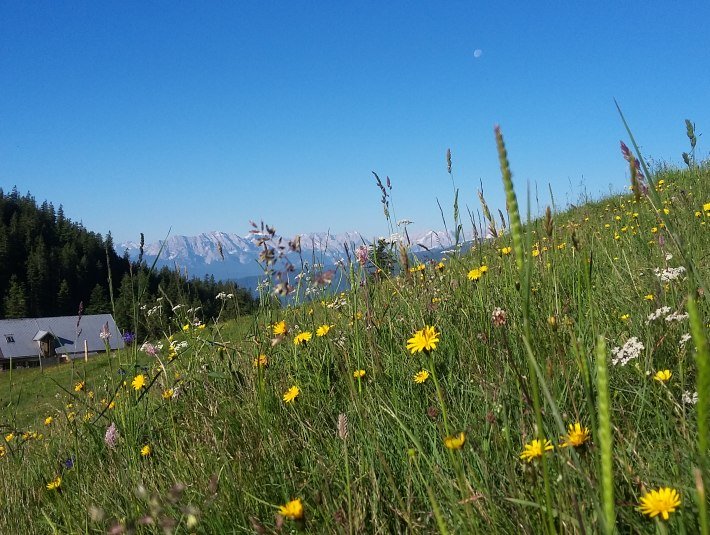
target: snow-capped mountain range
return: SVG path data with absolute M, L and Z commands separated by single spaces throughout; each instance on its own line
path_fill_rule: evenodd
M 177 267 L 182 271 L 187 270 L 188 275 L 202 278 L 206 275 L 212 275 L 219 280 L 236 280 L 259 275 L 263 272 L 258 262 L 262 247 L 257 244 L 261 236 L 257 234 L 248 234 L 244 236 L 233 233 L 214 231 L 192 236 L 175 236 L 144 246 L 144 258 L 150 266 L 160 252 L 157 266 Z M 373 240 L 353 231 L 336 234 L 325 232 L 306 233 L 300 234 L 301 255 L 289 252 L 288 257 L 294 265 L 300 265 L 302 259 L 311 264 L 319 264 L 326 268 L 336 265 L 339 261 L 347 258 L 346 245 L 352 255 L 354 249 L 364 244 L 369 246 Z M 430 231 L 409 234 L 410 251 L 415 253 L 429 250 L 434 251 L 452 247 L 451 237 L 444 231 Z M 125 242 L 117 245 L 116 249 L 119 254 L 128 251 L 130 258 L 136 260 L 139 254 L 139 244 L 132 242 Z M 397 234 L 383 239 L 407 242 L 405 234 Z M 288 251 L 288 242 L 296 237 L 282 236 L 282 243 Z M 218 251 L 221 245 L 222 254 Z

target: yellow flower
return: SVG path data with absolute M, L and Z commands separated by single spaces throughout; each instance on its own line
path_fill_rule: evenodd
M 285 392 L 283 396 L 283 401 L 286 403 L 290 403 L 294 401 L 296 397 L 300 394 L 300 390 L 299 387 L 294 385 Z
M 331 325 L 324 324 L 317 328 L 316 333 L 317 336 L 320 337 L 326 336 L 333 326 Z
M 588 427 L 582 427 L 580 423 L 576 421 L 576 423 L 568 425 L 568 431 L 566 437 L 561 437 L 564 441 L 561 445 L 561 447 L 579 447 L 585 444 L 590 438 L 590 433 Z
M 623 321 L 628 321 L 630 319 L 630 315 L 628 314 L 624 314 L 620 316 L 620 320 Z
M 422 384 L 423 383 L 429 378 L 430 374 L 427 370 L 423 369 L 414 375 L 414 382 L 418 384 Z
M 282 336 L 287 334 L 288 332 L 288 328 L 286 322 L 282 320 L 272 326 L 272 331 L 274 335 L 278 336 Z
M 199 324 L 197 327 L 198 330 L 204 330 L 206 326 L 205 324 Z
M 47 482 L 46 488 L 49 490 L 57 490 L 59 489 L 61 485 L 61 481 L 62 481 L 60 476 L 57 476 L 56 478 L 48 483 Z
M 174 390 L 172 389 L 167 389 L 163 391 L 162 394 L 163 399 L 168 400 L 173 398 L 174 396 Z
M 671 211 L 667 208 L 663 208 L 663 213 L 666 215 L 668 215 L 670 212 Z
M 143 457 L 147 457 L 151 455 L 152 453 L 152 448 L 149 444 L 145 444 L 141 449 L 139 454 Z
M 670 513 L 674 512 L 681 504 L 680 496 L 676 490 L 668 487 L 650 491 L 646 493 L 641 497 L 638 509 L 642 514 L 645 514 L 652 518 L 660 514 L 664 520 L 668 520 Z
M 44 423 L 47 426 L 51 425 L 53 421 L 53 417 L 51 416 L 49 416 L 45 418 Z
M 644 296 L 644 299 L 648 301 L 653 301 L 654 299 L 654 295 L 652 294 L 648 294 Z
M 185 332 L 189 331 L 191 326 L 189 323 L 182 326 L 182 331 Z
M 114 409 L 116 404 L 115 401 L 111 401 L 108 406 L 109 411 L 110 410 Z
M 142 389 L 145 385 L 146 379 L 145 375 L 141 374 L 140 374 L 136 376 L 135 376 L 131 384 L 133 388 L 133 389 L 137 391 Z
M 511 254 L 512 250 L 512 247 L 504 247 L 499 250 L 502 255 L 507 255 Z
M 13 440 L 15 436 L 14 433 L 10 432 L 12 433 L 7 434 L 5 437 L 6 442 L 9 442 Z
M 313 335 L 310 331 L 305 331 L 303 332 L 298 334 L 294 339 L 294 343 L 296 346 L 301 345 L 303 345 L 310 341 Z
M 407 342 L 407 349 L 413 354 L 424 351 L 427 353 L 435 349 L 439 339 L 440 333 L 436 331 L 435 327 L 431 326 L 425 326 L 422 330 L 416 331 L 412 337 Z
M 287 518 L 295 520 L 302 519 L 304 513 L 302 504 L 300 499 L 296 499 L 288 502 L 286 504 L 279 507 L 279 511 L 281 515 Z
M 268 366 L 268 358 L 265 354 L 261 354 L 255 358 L 253 362 L 253 366 L 256 367 L 264 367 Z
M 532 257 L 538 257 L 540 254 L 540 250 L 536 248 L 537 249 L 533 249 L 531 253 Z
M 81 382 L 76 383 L 74 387 L 75 392 L 79 392 L 83 390 L 85 387 L 85 382 L 83 381 L 79 381 Z
M 557 319 L 556 316 L 552 315 L 547 318 L 547 320 L 548 324 L 552 327 L 556 327 L 557 323 Z
M 449 436 L 444 439 L 444 443 L 447 449 L 456 450 L 461 448 L 465 441 L 465 432 L 461 432 L 457 435 Z
M 545 451 L 549 451 L 554 450 L 550 440 L 545 440 L 543 449 L 543 443 L 538 439 L 534 439 L 529 443 L 525 445 L 524 450 L 520 455 L 520 459 L 530 462 L 535 459 L 542 456 Z
M 481 267 L 470 270 L 467 275 L 468 280 L 474 281 L 478 281 L 488 269 L 486 266 L 481 266 Z
M 667 383 L 670 379 L 672 375 L 672 373 L 670 370 L 666 369 L 667 370 L 661 370 L 657 372 L 654 376 L 654 379 L 662 383 Z
M 353 372 L 353 377 L 356 378 L 360 378 L 364 377 L 366 373 L 365 370 L 361 369 L 359 369 Z
M 710 202 L 708 202 L 703 204 L 703 211 L 706 212 L 710 212 Z
M 1 445 L 0 446 L 0 458 L 4 457 L 6 454 L 6 450 L 5 446 Z

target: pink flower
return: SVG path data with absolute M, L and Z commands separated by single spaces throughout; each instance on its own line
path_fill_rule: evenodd
M 112 422 L 106 431 L 105 435 L 104 440 L 108 448 L 114 449 L 117 442 L 120 437 L 120 435 L 114 423 Z
M 361 266 L 363 266 L 367 263 L 368 259 L 368 250 L 366 246 L 362 245 L 355 250 L 355 254 L 358 261 Z

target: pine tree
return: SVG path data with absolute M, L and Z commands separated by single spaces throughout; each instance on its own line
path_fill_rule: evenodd
M 22 318 L 27 316 L 27 302 L 24 285 L 20 283 L 18 277 L 13 274 L 10 280 L 10 285 L 7 293 L 4 299 L 3 306 L 4 314 L 6 318 Z

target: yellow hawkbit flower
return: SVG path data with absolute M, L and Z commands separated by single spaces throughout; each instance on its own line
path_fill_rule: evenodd
M 13 440 L 15 436 L 14 433 L 10 432 L 12 433 L 7 434 L 5 437 L 6 442 L 9 442 Z
M 512 251 L 512 247 L 508 246 L 510 247 L 504 247 L 500 249 L 499 250 L 502 255 L 510 255 Z
M 703 204 L 703 211 L 706 212 L 710 212 L 710 202 L 708 202 Z
M 74 387 L 75 392 L 79 392 L 83 390 L 85 387 L 85 382 L 83 381 L 79 381 L 81 382 L 77 382 Z
M 620 320 L 623 321 L 628 321 L 630 319 L 630 315 L 628 314 L 624 314 L 620 316 Z
M 279 511 L 281 515 L 287 518 L 294 520 L 298 520 L 303 518 L 304 513 L 302 504 L 300 499 L 294 499 L 279 507 Z
M 304 331 L 304 332 L 298 334 L 294 339 L 294 344 L 298 346 L 299 345 L 304 345 L 311 340 L 313 335 L 312 332 L 308 331 Z
M 173 398 L 174 396 L 174 390 L 172 389 L 167 389 L 163 391 L 162 394 L 163 399 L 168 400 Z
M 578 422 L 568 425 L 568 431 L 566 436 L 561 437 L 564 441 L 561 445 L 561 447 L 579 447 L 585 444 L 590 438 L 590 433 L 588 428 L 583 426 Z
M 427 370 L 423 369 L 415 374 L 414 377 L 414 382 L 418 384 L 421 384 L 425 382 L 429 378 L 430 374 Z
M 48 483 L 47 482 L 46 488 L 49 490 L 57 490 L 60 488 L 62 480 L 60 476 L 57 476 L 56 478 Z
M 530 462 L 537 458 L 541 457 L 545 451 L 549 451 L 554 450 L 550 440 L 544 440 L 544 446 L 542 441 L 538 439 L 534 439 L 529 443 L 525 445 L 524 450 L 520 455 L 520 459 Z
M 661 370 L 657 372 L 654 376 L 654 379 L 659 382 L 663 383 L 667 383 L 670 379 L 672 375 L 672 373 L 670 370 L 666 369 L 667 370 Z
M 53 421 L 53 417 L 51 416 L 49 416 L 45 418 L 44 423 L 47 426 L 51 425 Z
M 285 403 L 289 403 L 293 402 L 300 393 L 300 390 L 298 386 L 294 385 L 285 392 L 283 396 L 283 400 Z
M 326 336 L 333 326 L 332 325 L 324 324 L 317 328 L 316 332 L 316 336 L 321 337 Z
M 267 367 L 268 365 L 268 357 L 264 354 L 260 354 L 254 359 L 253 364 L 254 367 Z
M 650 491 L 646 493 L 641 497 L 638 511 L 652 518 L 659 515 L 666 521 L 669 517 L 669 513 L 675 512 L 676 508 L 680 507 L 681 503 L 680 497 L 676 489 L 665 487 Z
M 652 294 L 648 294 L 644 296 L 644 299 L 648 301 L 653 301 L 654 299 L 654 295 Z
M 185 332 L 189 331 L 191 327 L 191 326 L 189 323 L 182 326 L 182 331 Z
M 283 319 L 272 326 L 272 331 L 274 335 L 278 336 L 282 336 L 287 334 L 288 332 L 288 328 L 286 323 Z
M 142 374 L 138 374 L 140 375 L 135 376 L 131 384 L 132 388 L 137 391 L 142 389 L 145 385 L 146 381 L 146 376 Z
M 359 369 L 353 372 L 353 377 L 358 379 L 364 377 L 366 373 L 365 370 L 361 369 Z
M 141 447 L 140 454 L 143 457 L 147 457 L 151 456 L 152 452 L 152 448 L 148 443 Z
M 407 349 L 413 354 L 424 351 L 428 353 L 436 348 L 436 346 L 439 341 L 440 333 L 436 331 L 435 327 L 431 326 L 425 326 L 422 330 L 416 331 L 412 337 L 407 342 Z
M 461 448 L 465 441 L 465 432 L 461 432 L 457 435 L 449 436 L 444 439 L 444 443 L 447 449 L 456 450 Z

